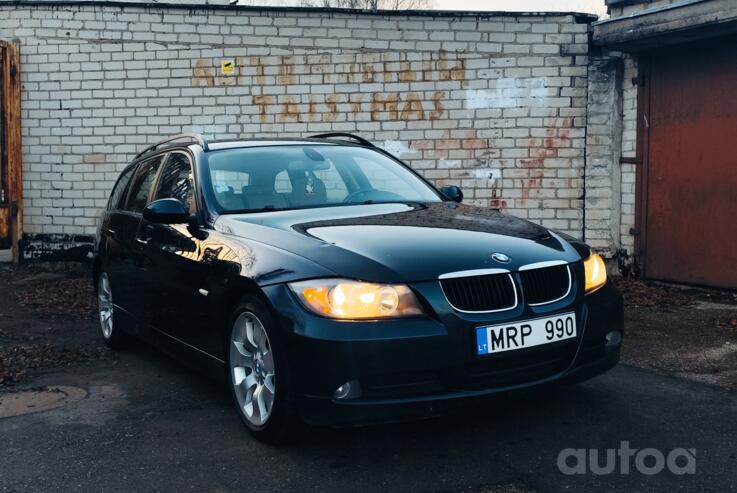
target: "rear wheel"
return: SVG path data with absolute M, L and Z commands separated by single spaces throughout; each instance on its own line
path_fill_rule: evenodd
M 114 307 L 112 286 L 109 277 L 106 272 L 101 272 L 98 278 L 97 286 L 98 312 L 103 339 L 106 345 L 117 350 L 123 348 L 128 340 L 128 335 L 123 330 L 119 318 L 116 314 Z
M 232 317 L 227 352 L 228 357 L 229 379 L 233 401 L 240 418 L 254 437 L 264 442 L 273 443 L 284 442 L 293 437 L 297 424 L 291 392 L 291 377 L 285 349 L 273 318 L 261 301 L 256 298 L 249 298 L 240 305 Z

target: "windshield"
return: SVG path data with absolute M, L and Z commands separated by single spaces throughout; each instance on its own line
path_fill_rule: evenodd
M 379 152 L 361 147 L 324 145 L 290 145 L 229 149 L 208 153 L 207 161 L 209 166 L 210 181 L 215 198 L 224 212 L 278 210 L 341 205 L 400 202 L 438 202 L 442 200 L 436 191 L 405 167 Z

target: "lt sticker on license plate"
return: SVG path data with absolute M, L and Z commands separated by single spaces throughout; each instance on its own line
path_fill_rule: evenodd
M 576 337 L 577 333 L 575 312 L 555 316 L 491 326 L 480 327 L 476 328 L 477 355 L 484 355 L 542 345 Z

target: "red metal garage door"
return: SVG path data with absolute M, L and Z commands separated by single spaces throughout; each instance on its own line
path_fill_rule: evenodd
M 647 93 L 641 121 L 646 122 L 644 164 L 640 197 L 642 236 L 640 243 L 643 273 L 648 278 L 723 287 L 737 288 L 737 132 L 737 39 L 731 38 L 685 47 L 679 47 L 651 55 L 645 89 Z

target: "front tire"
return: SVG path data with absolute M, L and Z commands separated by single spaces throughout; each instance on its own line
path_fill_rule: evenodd
M 104 271 L 98 276 L 97 285 L 98 313 L 103 339 L 106 345 L 114 349 L 123 349 L 129 341 L 129 336 L 124 332 L 120 318 L 116 312 L 113 301 L 113 292 L 111 283 L 108 274 Z
M 231 320 L 226 353 L 228 360 L 229 385 L 233 402 L 240 418 L 253 437 L 267 443 L 279 443 L 287 441 L 294 437 L 298 421 L 294 410 L 291 386 L 292 381 L 285 346 L 275 321 L 270 312 L 258 298 L 249 297 L 236 309 Z

